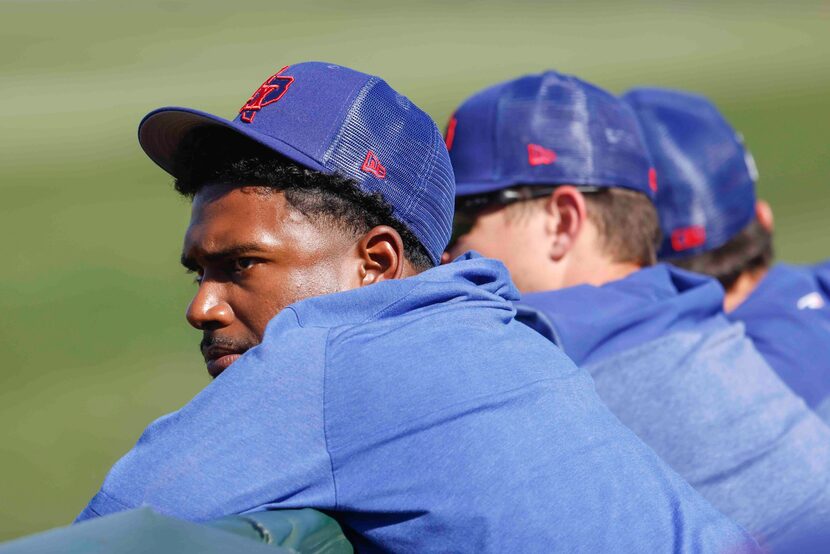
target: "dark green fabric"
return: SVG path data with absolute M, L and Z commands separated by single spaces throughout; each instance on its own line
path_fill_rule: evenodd
M 195 554 L 244 553 L 259 554 L 345 554 L 353 551 L 336 522 L 324 514 L 308 509 L 265 512 L 242 516 L 233 516 L 205 524 L 192 523 L 161 515 L 148 508 L 140 508 L 11 541 L 0 545 L 0 554 L 141 554 L 148 553 Z
M 351 554 L 353 549 L 335 520 L 315 510 L 309 509 L 289 510 L 269 511 L 228 517 L 208 523 L 208 525 L 270 544 L 277 545 L 301 554 Z

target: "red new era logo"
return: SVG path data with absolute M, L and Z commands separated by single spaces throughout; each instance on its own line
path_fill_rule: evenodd
M 381 164 L 379 159 L 375 153 L 370 150 L 367 154 L 361 167 L 361 170 L 367 173 L 374 175 L 380 179 L 386 178 L 386 168 Z
M 531 143 L 527 145 L 528 155 L 528 161 L 531 166 L 546 165 L 552 164 L 556 159 L 556 153 L 552 150 L 546 148 L 540 145 Z
M 445 144 L 448 151 L 452 149 L 452 147 L 454 140 L 457 122 L 457 118 L 453 115 L 448 122 L 445 139 Z
M 675 229 L 671 234 L 671 243 L 673 250 L 679 252 L 700 246 L 704 244 L 706 239 L 706 235 L 705 228 L 701 226 L 691 226 Z
M 247 123 L 253 122 L 256 113 L 264 107 L 280 100 L 294 81 L 294 77 L 281 75 L 290 66 L 285 66 L 278 72 L 267 79 L 252 95 L 240 110 L 241 120 Z

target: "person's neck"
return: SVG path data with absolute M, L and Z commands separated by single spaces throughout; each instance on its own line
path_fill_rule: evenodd
M 724 304 L 724 311 L 728 313 L 734 310 L 748 298 L 768 272 L 770 267 L 763 267 L 749 271 L 744 271 L 730 288 L 725 291 Z
M 622 279 L 643 268 L 640 265 L 632 263 L 612 263 L 604 266 L 598 271 L 586 276 L 585 283 L 593 285 L 600 286 L 610 282 Z
M 600 258 L 595 258 L 591 259 L 583 259 L 578 263 L 573 265 L 565 275 L 563 280 L 562 287 L 575 286 L 585 284 L 596 286 L 601 286 L 607 283 L 621 279 L 626 277 L 642 268 L 639 264 L 628 262 L 612 262 L 606 259 Z

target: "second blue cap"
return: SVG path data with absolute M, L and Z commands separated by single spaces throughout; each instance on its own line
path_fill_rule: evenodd
M 471 96 L 457 110 L 449 121 L 445 136 L 456 178 L 456 196 L 463 196 L 488 192 L 519 185 L 553 185 L 562 184 L 621 187 L 641 192 L 652 198 L 656 189 L 656 178 L 634 114 L 627 105 L 609 92 L 570 75 L 548 71 L 540 74 L 529 75 L 492 86 Z

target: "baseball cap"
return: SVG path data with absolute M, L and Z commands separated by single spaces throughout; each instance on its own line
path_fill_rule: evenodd
M 452 170 L 442 136 L 431 118 L 380 78 L 337 65 L 323 62 L 307 62 L 284 67 L 267 79 L 242 106 L 234 119 L 230 120 L 197 110 L 180 107 L 164 107 L 147 114 L 139 125 L 138 134 L 140 145 L 153 161 L 173 176 L 183 168 L 176 157 L 184 140 L 195 130 L 212 127 L 223 128 L 248 138 L 307 168 L 329 174 L 336 173 L 352 179 L 364 192 L 379 193 L 393 208 L 393 215 L 419 239 L 436 265 L 449 238 L 454 205 L 454 182 Z
M 660 178 L 660 187 L 655 198 L 664 239 L 657 255 L 662 258 L 688 257 L 720 247 L 750 223 L 755 215 L 755 184 L 757 173 L 754 162 L 740 137 L 708 99 L 698 95 L 680 91 L 651 88 L 635 88 L 622 97 L 635 111 Z
M 551 185 L 564 184 L 629 188 L 654 198 L 655 175 L 635 117 L 628 106 L 610 93 L 573 76 L 548 71 L 543 73 L 525 76 L 486 88 L 467 99 L 451 117 L 447 127 L 446 140 L 456 178 L 456 196 L 462 196 L 486 193 L 520 185 Z

